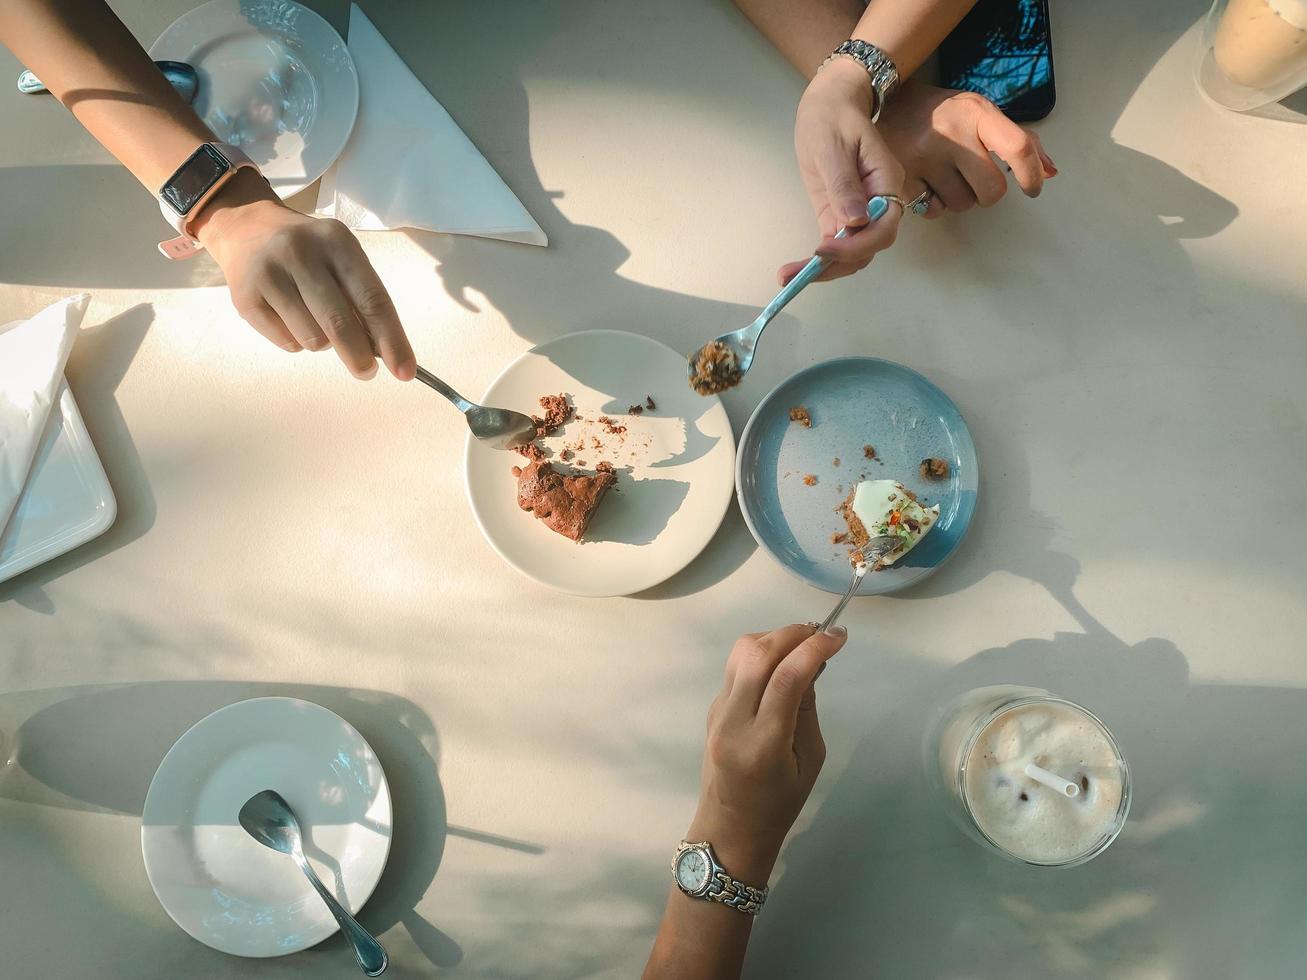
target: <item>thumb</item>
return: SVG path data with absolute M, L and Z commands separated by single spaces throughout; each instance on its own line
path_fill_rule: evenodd
M 852 151 L 843 151 L 833 146 L 820 160 L 817 168 L 824 185 L 831 213 L 836 218 L 836 226 L 859 227 L 868 223 L 867 207 L 868 197 L 864 191 L 856 153 Z

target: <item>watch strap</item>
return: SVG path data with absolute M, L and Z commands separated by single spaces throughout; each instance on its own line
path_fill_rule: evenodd
M 769 894 L 769 888 L 758 889 L 733 878 L 723 870 L 717 870 L 713 876 L 713 881 L 705 897 L 712 901 L 718 902 L 745 913 L 753 915 L 759 914 Z
M 877 122 L 885 104 L 894 95 L 900 84 L 897 67 L 887 54 L 874 44 L 860 39 L 849 39 L 840 44 L 822 64 L 821 69 L 837 58 L 849 57 L 861 64 L 868 73 L 875 98 L 871 116 L 872 122 Z

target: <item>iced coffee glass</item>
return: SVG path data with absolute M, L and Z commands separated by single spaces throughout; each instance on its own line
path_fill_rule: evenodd
M 1249 111 L 1280 100 L 1307 84 L 1307 0 L 1215 0 L 1200 45 L 1197 78 L 1200 88 L 1219 104 L 1237 111 Z
M 1117 743 L 1103 722 L 1085 708 L 1040 689 L 1006 686 L 976 689 L 960 697 L 940 711 L 926 735 L 926 772 L 957 825 L 975 840 L 1010 860 L 1041 867 L 1075 867 L 1102 853 L 1120 833 L 1127 818 L 1131 797 L 1129 769 Z

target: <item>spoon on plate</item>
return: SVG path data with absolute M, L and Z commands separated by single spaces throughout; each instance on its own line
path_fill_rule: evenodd
M 191 104 L 197 95 L 199 87 L 199 79 L 195 68 L 188 64 L 175 61 L 156 61 L 155 64 L 186 103 Z M 30 69 L 24 69 L 20 74 L 17 81 L 18 90 L 25 94 L 34 94 L 47 91 L 46 87 Z
M 741 329 L 723 334 L 703 346 L 688 357 L 688 367 L 691 387 L 701 395 L 712 395 L 738 385 L 751 366 L 757 343 L 770 321 L 804 288 L 832 264 L 830 258 L 815 255 L 780 291 L 752 323 Z M 867 216 L 874 222 L 884 215 L 888 209 L 891 197 L 875 196 L 867 204 Z M 843 240 L 851 233 L 849 227 L 842 227 L 834 237 Z
M 874 567 L 880 560 L 903 544 L 903 539 L 897 536 L 887 535 L 872 538 L 860 550 L 863 556 L 862 560 L 854 563 L 852 580 L 848 589 L 829 615 L 818 627 L 817 632 L 823 632 L 833 626 L 842 612 L 856 592 L 861 582 L 870 569 Z
M 537 431 L 535 422 L 531 417 L 522 413 L 491 407 L 484 407 L 469 401 L 426 369 L 418 365 L 416 372 L 416 378 L 441 394 L 465 415 L 474 438 L 496 449 L 512 449 L 530 442 L 536 438 Z
M 309 880 L 340 926 L 342 932 L 351 945 L 360 967 L 368 977 L 380 976 L 388 966 L 388 957 L 383 947 L 336 899 L 324 886 L 303 854 L 301 830 L 294 811 L 280 795 L 272 790 L 264 790 L 249 799 L 239 811 L 239 822 L 249 835 L 265 846 L 291 856 Z

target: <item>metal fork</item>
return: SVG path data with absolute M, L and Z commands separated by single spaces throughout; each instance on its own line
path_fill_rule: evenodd
M 864 559 L 854 565 L 852 580 L 848 589 L 829 615 L 819 626 L 817 632 L 823 632 L 832 627 L 856 592 L 861 582 L 869 570 L 884 557 L 902 545 L 902 538 L 895 536 L 880 536 L 872 539 L 861 549 Z

